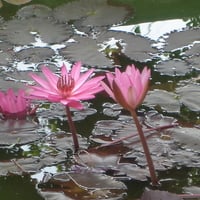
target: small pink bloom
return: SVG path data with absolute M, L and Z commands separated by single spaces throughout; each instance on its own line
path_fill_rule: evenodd
M 119 68 L 115 68 L 115 74 L 109 72 L 106 74 L 108 82 L 108 85 L 103 82 L 102 81 L 102 85 L 105 90 L 109 95 L 112 98 L 121 105 L 121 106 L 130 111 L 136 109 L 142 102 L 148 90 L 148 86 L 151 70 L 146 67 L 144 68 L 142 72 L 141 72 L 133 65 L 128 65 L 125 71 L 126 72 L 120 72 Z
M 34 86 L 30 86 L 31 90 L 30 93 L 31 98 L 36 99 L 47 100 L 51 102 L 59 102 L 70 107 L 78 109 L 82 109 L 83 105 L 79 102 L 82 100 L 86 100 L 94 98 L 96 93 L 100 92 L 103 89 L 100 82 L 105 76 L 101 76 L 90 78 L 94 70 L 95 69 L 91 69 L 84 73 L 80 73 L 81 67 L 81 62 L 76 62 L 72 67 L 71 71 L 69 72 L 64 64 L 61 68 L 61 75 L 59 76 L 55 74 L 51 71 L 45 66 L 42 67 L 42 71 L 46 79 L 44 79 L 37 75 L 33 73 L 29 74 L 39 85 Z
M 14 93 L 13 89 L 10 88 L 5 92 L 0 91 L 0 112 L 5 118 L 20 119 L 24 118 L 28 115 L 30 114 L 34 114 L 32 109 L 32 112 L 29 100 L 26 99 L 24 90 L 20 89 L 18 92 Z

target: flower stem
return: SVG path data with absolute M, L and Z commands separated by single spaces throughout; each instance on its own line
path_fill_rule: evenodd
M 133 118 L 135 122 L 140 138 L 143 148 L 146 158 L 149 169 L 150 174 L 152 183 L 153 187 L 154 186 L 158 185 L 158 181 L 156 175 L 154 166 L 150 153 L 147 142 L 146 143 L 146 139 L 143 132 L 142 128 L 140 124 L 136 113 L 135 110 L 134 111 L 130 111 Z
M 72 119 L 71 112 L 69 106 L 66 106 L 66 115 L 67 113 L 69 127 L 72 134 L 73 141 L 74 145 L 75 152 L 77 152 L 79 148 L 79 144 L 77 136 L 77 132 L 73 121 Z

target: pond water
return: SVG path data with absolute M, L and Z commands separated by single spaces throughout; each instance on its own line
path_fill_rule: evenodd
M 199 54 L 200 46 L 200 2 L 195 0 L 187 1 L 172 0 L 159 2 L 154 0 L 128 0 L 124 1 L 116 0 L 81 0 L 77 1 L 57 0 L 27 0 L 22 1 L 10 0 L 1 0 L 0 5 L 0 73 L 0 88 L 3 92 L 9 88 L 16 90 L 34 83 L 28 73 L 33 72 L 42 75 L 41 68 L 45 64 L 54 72 L 58 74 L 63 63 L 70 69 L 72 64 L 77 61 L 82 61 L 82 73 L 93 67 L 97 75 L 101 75 L 118 67 L 123 71 L 128 64 L 135 64 L 140 70 L 147 66 L 151 69 L 152 75 L 149 91 L 142 105 L 138 108 L 137 113 L 148 142 L 160 184 L 157 188 L 151 186 L 147 165 L 141 144 L 137 135 L 136 127 L 129 113 L 113 101 L 103 92 L 98 94 L 95 99 L 84 102 L 84 110 L 79 111 L 72 109 L 72 117 L 79 135 L 79 141 L 82 151 L 74 155 L 72 140 L 67 121 L 66 113 L 62 105 L 43 101 L 34 101 L 33 105 L 40 105 L 35 115 L 22 120 L 0 119 L 0 199 L 8 200 L 12 199 L 19 200 L 47 200 L 118 199 L 131 200 L 140 198 L 146 189 L 155 189 L 180 195 L 175 198 L 180 199 L 183 194 L 200 194 L 200 100 L 200 58 Z M 127 136 L 127 138 L 111 145 L 106 144 Z M 190 198 L 186 195 L 184 199 Z

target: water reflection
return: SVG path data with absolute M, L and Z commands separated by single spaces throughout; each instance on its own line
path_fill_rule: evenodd
M 112 27 L 111 30 L 125 31 L 141 35 L 141 36 L 149 38 L 149 39 L 157 41 L 159 39 L 166 34 L 170 33 L 174 31 L 180 31 L 187 27 L 188 22 L 189 24 L 189 19 L 188 21 L 184 21 L 183 19 L 174 19 L 170 20 L 165 20 L 152 22 L 148 22 L 132 25 L 124 26 Z

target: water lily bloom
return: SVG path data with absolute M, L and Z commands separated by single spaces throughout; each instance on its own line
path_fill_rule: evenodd
M 126 72 L 122 72 L 117 68 L 115 69 L 115 73 L 110 73 L 110 72 L 106 74 L 108 82 L 108 85 L 103 82 L 102 81 L 102 85 L 105 90 L 109 95 L 112 98 L 124 108 L 128 110 L 131 114 L 137 128 L 146 158 L 148 165 L 151 178 L 153 186 L 158 184 L 154 166 L 145 136 L 139 121 L 137 117 L 136 109 L 142 102 L 148 90 L 148 86 L 150 77 L 151 70 L 146 67 L 140 72 L 134 65 L 128 65 L 125 71 Z
M 31 110 L 30 101 L 25 98 L 25 91 L 21 89 L 19 91 L 15 92 L 14 93 L 13 89 L 10 88 L 5 92 L 0 91 L 0 113 L 2 113 L 3 117 L 7 119 L 8 118 L 16 119 L 20 119 L 24 118 L 28 115 L 30 114 L 34 114 L 35 110 Z
M 124 72 L 120 72 L 119 68 L 115 68 L 115 72 L 114 74 L 110 72 L 106 74 L 108 82 L 108 85 L 103 82 L 102 81 L 102 85 L 105 90 L 111 98 L 112 98 L 117 102 L 123 107 L 129 111 L 134 110 L 141 104 L 148 90 L 148 86 L 150 77 L 151 70 L 146 67 L 141 72 L 133 65 L 128 65 L 125 71 Z
M 42 71 L 46 79 L 44 79 L 37 75 L 31 72 L 30 76 L 40 85 L 30 86 L 31 90 L 30 92 L 31 98 L 45 100 L 52 102 L 60 102 L 66 106 L 71 107 L 82 110 L 83 106 L 80 101 L 85 100 L 91 99 L 95 97 L 95 94 L 103 90 L 102 86 L 101 86 L 100 82 L 105 76 L 101 76 L 90 78 L 93 73 L 94 69 L 91 69 L 84 73 L 81 73 L 81 62 L 76 62 L 72 67 L 71 71 L 69 73 L 64 63 L 61 69 L 61 76 L 55 74 L 45 66 L 42 67 Z

